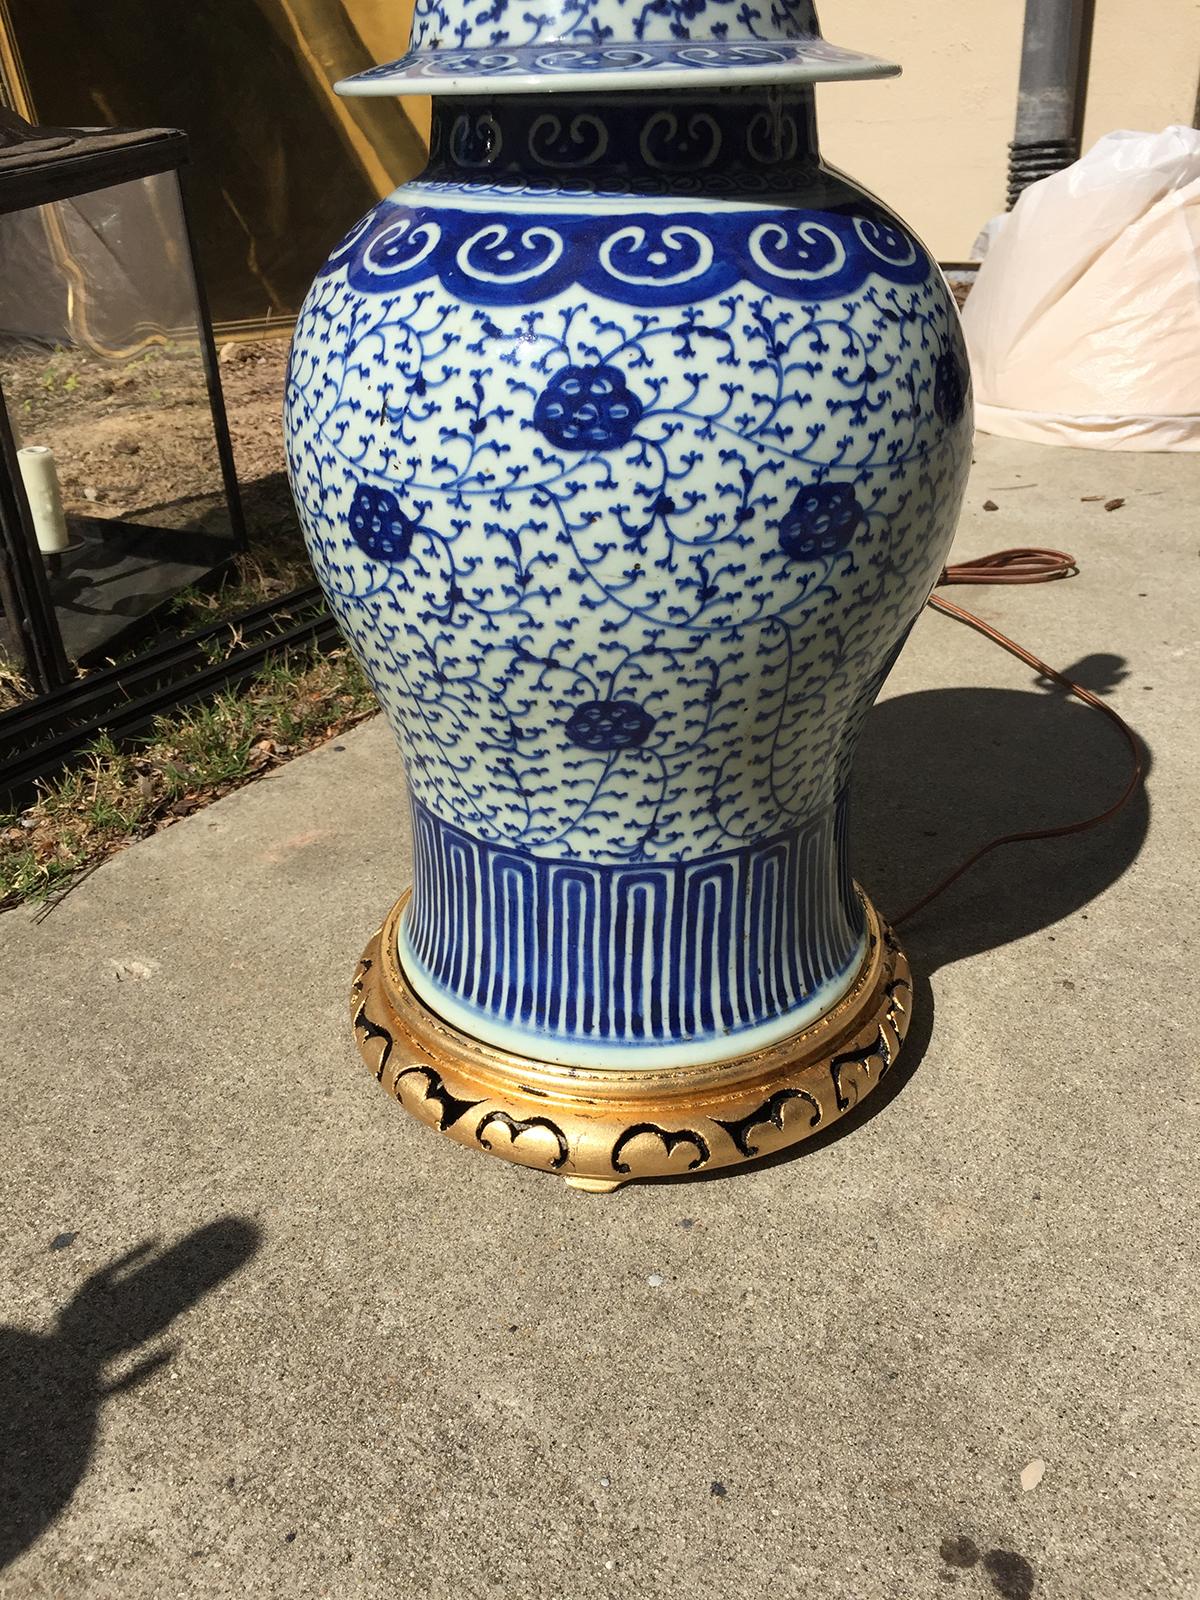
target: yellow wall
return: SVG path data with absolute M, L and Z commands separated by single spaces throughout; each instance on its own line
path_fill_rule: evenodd
M 827 85 L 818 92 L 822 139 L 825 156 L 877 193 L 910 221 L 940 260 L 965 260 L 980 226 L 1005 206 L 1008 145 L 1013 133 L 1024 13 L 1023 0 L 928 0 L 821 0 L 820 16 L 827 38 L 898 60 L 905 68 L 902 78 L 878 82 Z M 1119 127 L 1149 129 L 1193 121 L 1200 68 L 1200 0 L 1097 0 L 1091 76 L 1084 134 L 1085 149 L 1104 133 Z
M 1119 128 L 1155 131 L 1173 123 L 1191 124 L 1195 114 L 1200 63 L 1200 0 L 1098 0 L 1092 54 L 1092 70 L 1084 127 L 1085 149 L 1104 133 Z
M 407 48 L 412 12 L 412 0 L 342 0 L 364 44 L 376 63 L 394 60 L 403 54 Z M 430 99 L 426 96 L 407 96 L 401 100 L 408 118 L 427 141 L 430 117 Z

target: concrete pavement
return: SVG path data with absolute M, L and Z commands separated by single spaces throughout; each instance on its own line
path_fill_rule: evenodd
M 461 1150 L 390 1107 L 360 1064 L 346 1021 L 346 991 L 359 950 L 406 879 L 408 842 L 398 759 L 378 720 L 116 857 L 40 923 L 26 910 L 1 917 L 4 1273 L 0 1365 L 7 1499 L 0 1595 L 98 1600 L 167 1596 L 638 1600 L 667 1595 L 1102 1600 L 1196 1596 L 1198 1589 L 1196 1038 L 1198 461 L 1059 452 L 982 439 L 955 558 L 1026 542 L 1072 549 L 1082 576 L 1045 587 L 954 594 L 1099 690 L 1137 725 L 1152 755 L 1148 797 L 1106 832 L 1000 853 L 905 930 L 922 1009 L 891 1095 L 848 1131 L 787 1160 L 719 1179 L 631 1187 L 605 1199 Z M 874 713 L 859 773 L 857 875 L 893 913 L 987 835 L 1098 810 L 1121 785 L 1122 747 L 1109 728 L 966 629 L 927 613 Z M 111 1279 L 87 1280 L 148 1240 L 155 1244 Z

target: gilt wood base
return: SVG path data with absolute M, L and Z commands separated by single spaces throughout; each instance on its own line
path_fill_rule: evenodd
M 907 961 L 891 931 L 866 900 L 868 950 L 858 976 L 845 998 L 818 1022 L 774 1046 L 709 1066 L 658 1071 L 596 1070 L 555 1066 L 496 1049 L 456 1029 L 432 1012 L 410 987 L 397 960 L 397 927 L 408 894 L 402 896 L 363 954 L 352 986 L 351 1013 L 359 1050 L 378 1083 L 414 1117 L 468 1147 L 561 1177 L 574 1187 L 604 1193 L 634 1179 L 697 1174 L 744 1163 L 791 1146 L 829 1127 L 863 1100 L 892 1068 L 910 1023 L 911 978 Z

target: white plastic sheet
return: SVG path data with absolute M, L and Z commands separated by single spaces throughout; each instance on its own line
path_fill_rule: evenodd
M 1043 443 L 1107 449 L 1200 451 L 1200 131 L 1176 125 L 1158 134 L 1118 131 L 1103 138 L 1074 166 L 1029 188 L 994 234 L 963 313 L 975 389 L 977 425 L 986 432 Z

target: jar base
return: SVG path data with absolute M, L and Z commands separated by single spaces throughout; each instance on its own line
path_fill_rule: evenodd
M 360 1052 L 382 1088 L 418 1120 L 473 1149 L 562 1177 L 573 1188 L 604 1193 L 634 1179 L 697 1175 L 763 1158 L 822 1132 L 856 1107 L 893 1068 L 910 1022 L 912 988 L 908 963 L 892 932 L 864 896 L 867 948 L 861 968 L 845 996 L 819 1020 L 775 1044 L 702 1067 L 626 1070 L 563 1067 L 510 1053 L 479 1041 L 443 1020 L 412 989 L 397 958 L 397 931 L 407 892 L 366 947 L 351 989 L 351 1017 Z

